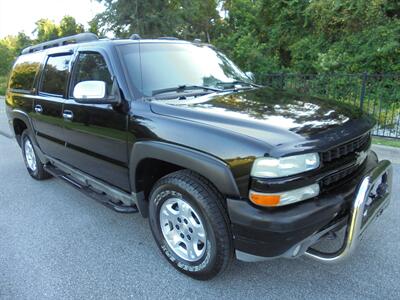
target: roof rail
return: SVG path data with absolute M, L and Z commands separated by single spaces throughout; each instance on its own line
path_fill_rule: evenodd
M 21 54 L 26 54 L 35 52 L 50 48 L 57 47 L 70 44 L 74 44 L 93 41 L 97 41 L 98 39 L 97 35 L 96 35 L 92 33 L 82 33 L 78 34 L 53 40 L 28 47 L 22 50 Z
M 179 39 L 175 37 L 170 37 L 166 36 L 164 37 L 160 37 L 157 39 L 166 40 L 179 40 Z
M 133 33 L 130 37 L 130 39 L 135 40 L 140 40 L 141 38 L 139 34 L 134 33 L 134 35 Z

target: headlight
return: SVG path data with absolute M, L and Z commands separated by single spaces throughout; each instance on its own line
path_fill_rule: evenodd
M 268 157 L 264 157 L 256 159 L 253 165 L 251 172 L 251 176 L 265 178 L 272 178 L 283 177 L 296 174 L 301 173 L 318 168 L 320 164 L 319 156 L 318 153 L 309 153 L 307 154 L 277 158 Z

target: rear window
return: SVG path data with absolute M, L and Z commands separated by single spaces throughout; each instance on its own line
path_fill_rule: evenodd
M 65 94 L 69 72 L 69 65 L 72 57 L 69 53 L 68 55 L 50 56 L 47 61 L 43 74 L 42 86 L 41 87 L 40 92 L 61 96 Z
M 34 88 L 34 84 L 36 76 L 37 75 L 43 58 L 43 54 L 32 54 L 30 55 L 24 55 L 19 57 L 14 65 L 12 73 L 10 79 L 9 88 L 15 90 L 23 91 L 28 92 L 32 92 Z

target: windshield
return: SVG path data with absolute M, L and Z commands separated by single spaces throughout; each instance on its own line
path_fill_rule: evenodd
M 217 87 L 219 83 L 236 82 L 240 81 L 251 83 L 251 81 L 239 68 L 222 53 L 213 49 L 207 45 L 183 43 L 170 43 L 166 44 L 158 43 L 140 43 L 140 51 L 141 77 L 137 73 L 138 55 L 137 46 L 132 44 L 120 46 L 123 61 L 126 67 L 131 83 L 145 96 L 152 96 L 153 92 L 165 89 L 182 86 L 194 86 Z

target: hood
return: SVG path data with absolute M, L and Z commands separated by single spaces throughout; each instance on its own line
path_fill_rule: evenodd
M 302 94 L 297 94 L 269 88 L 262 88 L 258 89 L 240 92 L 213 94 L 187 100 L 168 100 L 152 101 L 151 106 L 154 113 L 161 114 L 198 122 L 247 135 L 251 137 L 268 143 L 272 145 L 282 145 L 288 143 L 297 143 L 326 135 L 333 132 L 338 135 L 337 127 L 341 129 L 340 135 L 351 135 L 362 134 L 373 126 L 373 121 L 366 117 L 357 109 L 337 101 L 317 98 Z M 342 130 L 346 127 L 350 130 Z

